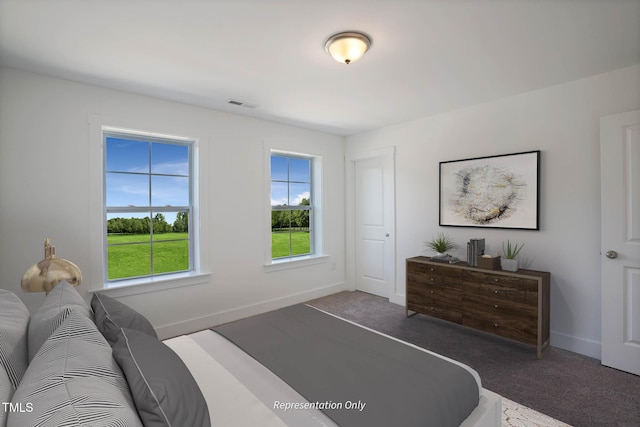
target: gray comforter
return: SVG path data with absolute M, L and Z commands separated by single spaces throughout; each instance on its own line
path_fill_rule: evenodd
M 459 426 L 479 403 L 479 385 L 470 371 L 452 362 L 339 319 L 304 305 L 296 305 L 213 328 L 213 330 L 228 339 L 266 367 L 306 398 L 310 402 L 274 402 L 273 410 L 297 410 L 308 404 L 321 410 L 341 426 L 431 426 L 438 427 Z

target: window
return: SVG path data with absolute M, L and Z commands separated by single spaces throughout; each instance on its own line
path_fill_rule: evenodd
M 272 153 L 271 158 L 271 252 L 273 260 L 314 254 L 313 211 L 313 189 L 312 176 L 313 158 Z
M 192 226 L 193 220 L 193 141 L 146 136 L 134 133 L 104 131 L 103 135 L 104 141 L 104 172 L 105 258 L 106 281 L 113 281 L 191 271 L 194 267 Z

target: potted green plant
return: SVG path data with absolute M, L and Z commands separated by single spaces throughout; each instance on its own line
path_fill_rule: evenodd
M 443 232 L 437 233 L 437 237 L 433 237 L 431 241 L 425 243 L 431 249 L 437 253 L 437 256 L 445 256 L 447 251 L 457 248 L 455 244 L 449 236 Z
M 518 261 L 517 257 L 524 245 L 512 244 L 508 239 L 506 247 L 503 241 L 503 253 L 501 259 L 501 267 L 503 270 L 515 272 L 519 269 Z

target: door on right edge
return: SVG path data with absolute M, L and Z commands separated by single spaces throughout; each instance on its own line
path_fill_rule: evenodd
M 640 376 L 640 110 L 603 117 L 600 122 L 601 168 L 601 283 L 602 364 Z

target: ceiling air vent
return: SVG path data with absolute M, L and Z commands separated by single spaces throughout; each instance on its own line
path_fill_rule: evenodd
M 246 108 L 257 108 L 258 106 L 259 105 L 253 104 L 251 104 L 235 100 L 231 99 L 228 102 L 228 104 L 245 107 Z

